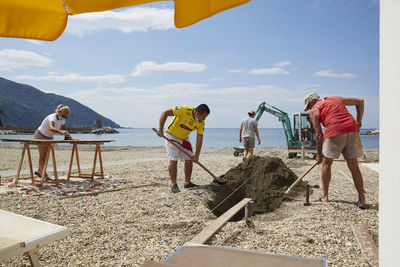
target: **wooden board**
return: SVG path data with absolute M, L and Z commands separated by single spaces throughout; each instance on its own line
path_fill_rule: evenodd
M 377 247 L 375 243 L 365 225 L 355 224 L 351 223 L 351 227 L 360 247 L 363 254 L 372 267 L 373 266 L 379 266 L 379 252 Z
M 13 256 L 27 252 L 49 243 L 67 236 L 70 233 L 68 228 L 53 224 L 27 217 L 2 210 L 0 210 L 0 238 L 1 242 L 0 251 L 0 260 L 8 259 Z
M 218 267 L 222 266 L 237 267 L 278 267 L 327 267 L 326 263 L 324 260 L 299 257 L 284 255 L 272 254 L 238 249 L 218 247 L 208 246 L 200 244 L 191 244 L 189 243 L 181 248 L 168 258 L 165 262 L 188 267 Z M 267 235 L 265 240 L 268 240 Z
M 162 263 L 151 260 L 146 262 L 140 267 L 186 267 L 182 265 L 171 264 L 167 263 Z
M 53 140 L 25 139 L 0 139 L 1 141 L 6 142 L 17 142 L 24 143 L 37 144 L 56 143 L 79 144 L 96 144 L 109 142 L 116 141 L 114 140 Z
M 189 242 L 193 243 L 204 244 L 208 239 L 224 225 L 238 212 L 248 204 L 251 200 L 251 198 L 244 198 L 238 203 L 219 217 L 204 229 L 196 236 Z
M 20 240 L 15 240 L 0 236 L 0 257 L 1 259 L 1 254 L 3 254 L 11 252 L 24 246 L 25 245 L 24 242 L 18 241 Z

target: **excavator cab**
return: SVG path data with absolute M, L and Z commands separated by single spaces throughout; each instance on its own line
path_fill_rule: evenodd
M 303 112 L 295 113 L 293 119 L 293 128 L 290 120 L 288 114 L 284 111 L 265 102 L 262 102 L 257 109 L 255 117 L 257 121 L 261 118 L 262 114 L 265 112 L 269 113 L 279 118 L 282 123 L 287 143 L 288 149 L 288 158 L 295 158 L 300 151 L 303 154 L 308 153 L 312 153 L 314 158 L 317 155 L 316 138 L 315 130 L 311 122 L 309 117 L 309 113 Z
M 293 128 L 294 140 L 297 141 L 302 142 L 302 143 L 315 146 L 316 145 L 316 141 L 315 128 L 314 128 L 309 116 L 309 113 L 303 112 L 299 113 L 295 113 L 293 119 Z

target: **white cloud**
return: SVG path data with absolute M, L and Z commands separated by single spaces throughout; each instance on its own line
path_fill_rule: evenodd
M 10 71 L 13 69 L 22 69 L 33 66 L 36 67 L 50 67 L 53 65 L 53 61 L 49 58 L 33 52 L 25 50 L 6 49 L 2 49 L 0 52 L 0 71 Z
M 64 82 L 90 82 L 109 83 L 111 84 L 124 82 L 126 80 L 123 75 L 115 74 L 110 74 L 94 76 L 83 76 L 80 74 L 72 73 L 62 74 L 52 73 L 47 73 L 49 74 L 44 76 L 40 76 L 22 75 L 14 77 L 20 80 L 36 80 L 41 81 Z
M 274 68 L 269 68 L 253 69 L 249 71 L 249 74 L 256 75 L 276 75 L 280 74 L 287 75 L 289 74 L 289 72 L 281 68 L 277 67 L 272 67 Z
M 244 69 L 230 69 L 232 70 L 228 70 L 227 72 L 232 73 L 240 73 L 244 72 Z
M 335 71 L 333 70 L 321 70 L 313 73 L 314 76 L 322 77 L 326 77 L 343 78 L 355 78 L 356 76 L 355 74 L 349 73 L 335 73 Z
M 259 104 L 264 101 L 280 108 L 290 113 L 298 111 L 303 108 L 303 98 L 309 91 L 304 89 L 292 90 L 282 88 L 278 86 L 265 84 L 253 86 L 217 87 L 212 87 L 206 84 L 188 83 L 177 83 L 175 84 L 164 84 L 157 86 L 143 88 L 137 87 L 123 87 L 95 88 L 88 90 L 83 90 L 67 95 L 68 96 L 90 107 L 95 110 L 102 111 L 102 114 L 116 121 L 124 126 L 143 127 L 153 127 L 157 125 L 161 112 L 166 109 L 178 105 L 186 105 L 195 106 L 201 103 L 206 103 L 211 109 L 211 115 L 206 123 L 208 127 L 234 127 L 247 113 L 248 109 L 256 109 Z M 280 127 L 281 123 L 277 119 L 272 116 L 265 115 L 265 118 L 262 123 L 263 127 Z M 139 116 L 128 116 L 125 114 L 142 114 Z
M 36 45 L 43 46 L 46 44 L 43 42 L 38 40 L 26 39 L 25 40 L 26 42 Z
M 67 96 L 85 102 L 90 95 L 90 99 L 95 100 L 99 103 L 110 104 L 126 103 L 138 105 L 142 105 L 145 103 L 157 104 L 158 103 L 170 103 L 195 101 L 219 103 L 233 103 L 254 102 L 258 103 L 264 100 L 284 102 L 297 102 L 302 103 L 303 99 L 306 94 L 306 90 L 292 90 L 284 89 L 274 85 L 242 86 L 215 88 L 209 88 L 207 84 L 185 83 L 177 83 L 173 84 L 165 84 L 148 88 L 127 87 L 121 88 L 98 88 L 91 90 L 81 90 Z M 290 98 L 282 98 L 283 95 L 290 95 Z
M 174 9 L 161 9 L 149 7 L 137 7 L 124 10 L 119 12 L 111 11 L 92 13 L 88 13 L 71 16 L 69 19 L 66 31 L 67 33 L 80 36 L 87 34 L 104 30 L 109 30 L 111 29 L 120 31 L 124 33 L 130 33 L 135 31 L 140 32 L 145 32 L 155 30 L 168 30 L 174 27 Z
M 145 61 L 136 65 L 135 69 L 132 73 L 132 76 L 142 76 L 150 72 L 173 71 L 190 72 L 188 73 L 195 72 L 199 72 L 203 71 L 207 68 L 206 65 L 202 64 L 185 62 L 169 62 L 162 64 L 157 64 L 156 62 L 150 61 Z
M 321 84 L 304 84 L 303 86 L 306 88 L 320 88 L 324 86 Z
M 224 78 L 222 77 L 217 77 L 210 80 L 215 81 L 224 80 Z
M 282 62 L 277 62 L 273 64 L 273 66 L 278 67 L 284 67 L 292 64 L 290 63 L 292 62 L 286 61 L 280 61 Z

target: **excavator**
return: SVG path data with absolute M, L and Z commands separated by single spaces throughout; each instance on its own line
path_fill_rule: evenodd
M 298 153 L 302 153 L 303 146 L 304 148 L 304 153 L 311 153 L 314 159 L 317 155 L 316 139 L 315 130 L 311 122 L 309 117 L 309 113 L 305 112 L 294 113 L 293 118 L 293 131 L 292 129 L 290 120 L 288 114 L 280 109 L 269 104 L 263 101 L 259 106 L 256 112 L 255 118 L 258 122 L 264 112 L 270 113 L 278 118 L 282 123 L 284 131 L 286 138 L 288 150 L 288 158 L 295 158 Z

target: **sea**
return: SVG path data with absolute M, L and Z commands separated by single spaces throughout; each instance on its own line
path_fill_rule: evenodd
M 103 144 L 106 146 L 128 146 L 149 147 L 164 146 L 165 140 L 156 135 L 156 133 L 150 128 L 116 128 L 121 133 L 117 134 L 70 134 L 74 139 L 85 140 L 115 140 L 112 142 Z M 203 147 L 216 148 L 233 147 L 243 146 L 238 140 L 239 134 L 239 128 L 206 128 L 204 132 L 203 141 Z M 256 145 L 256 147 L 273 148 L 283 148 L 287 147 L 285 134 L 282 128 L 260 128 L 259 131 L 261 141 L 261 145 Z M 362 144 L 364 148 L 379 148 L 379 136 L 373 135 L 361 135 Z M 34 135 L 0 135 L 0 139 L 32 139 Z M 192 132 L 190 136 L 193 146 L 195 146 L 196 132 Z M 361 133 L 374 130 L 373 128 L 367 128 L 365 129 L 361 129 Z M 63 140 L 62 136 L 56 135 L 55 139 Z M 1 143 L 16 144 L 16 143 L 1 142 Z

